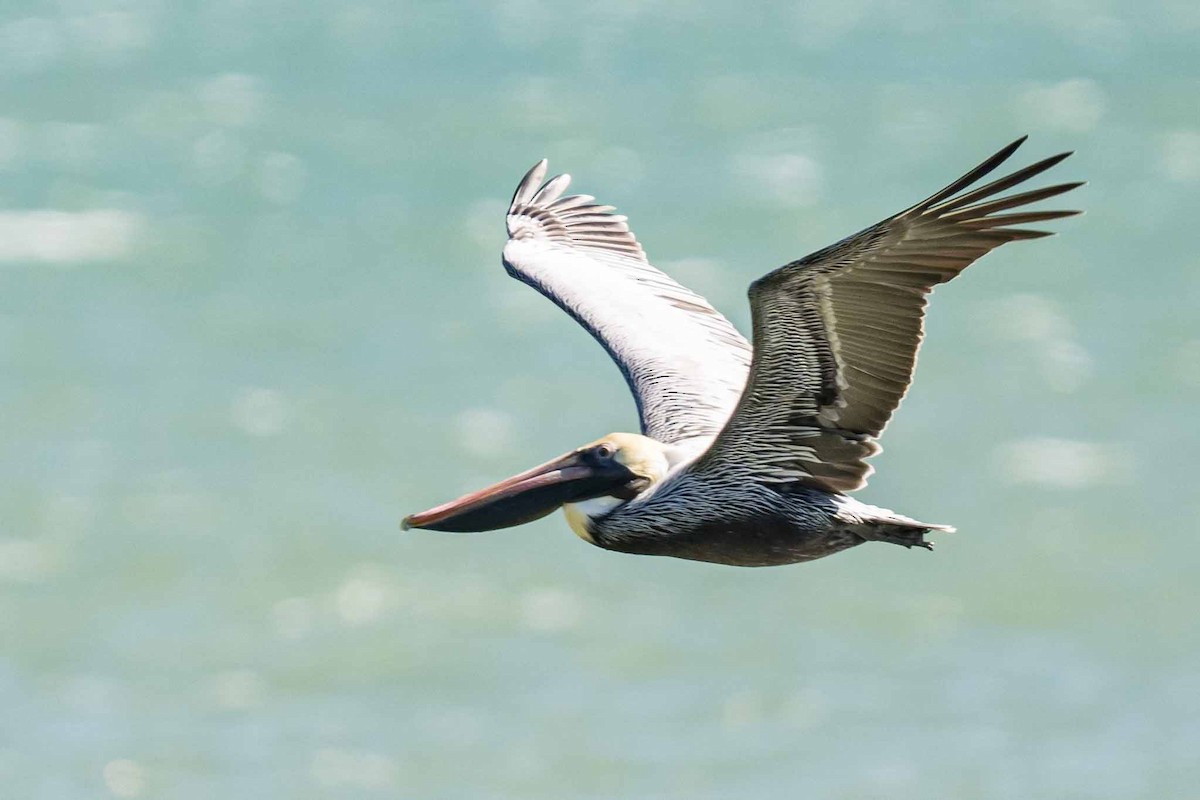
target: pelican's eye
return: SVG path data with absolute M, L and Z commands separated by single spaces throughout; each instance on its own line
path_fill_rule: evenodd
M 605 461 L 611 460 L 615 456 L 616 449 L 611 443 L 601 443 L 592 450 L 596 458 Z

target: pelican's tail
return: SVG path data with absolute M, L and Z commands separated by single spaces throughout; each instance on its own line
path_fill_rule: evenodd
M 923 537 L 931 531 L 952 532 L 956 530 L 953 526 L 908 521 L 902 522 L 890 521 L 854 527 L 853 531 L 867 541 L 881 541 L 899 545 L 909 548 L 916 546 L 932 550 L 934 545 Z
M 934 546 L 923 537 L 931 531 L 944 532 L 955 532 L 955 527 L 948 525 L 922 522 L 885 509 L 850 501 L 840 510 L 838 516 L 850 523 L 849 528 L 857 535 L 867 541 L 883 541 L 910 548 L 916 546 L 932 550 Z

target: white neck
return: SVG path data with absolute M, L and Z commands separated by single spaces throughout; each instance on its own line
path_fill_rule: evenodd
M 625 502 L 612 496 L 600 496 L 574 503 L 565 504 L 563 508 L 569 525 L 574 533 L 582 539 L 591 543 L 595 542 L 588 529 L 588 525 L 593 519 L 606 515 Z

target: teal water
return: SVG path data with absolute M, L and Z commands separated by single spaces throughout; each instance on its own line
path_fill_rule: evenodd
M 0 13 L 0 743 L 0 796 L 19 798 L 981 798 L 1193 798 L 1200 783 L 1199 493 L 1200 293 L 1195 221 L 1200 213 L 1200 15 L 1186 3 L 1021 2 L 967 13 L 946 2 L 494 4 L 287 3 L 9 2 Z M 1088 216 L 1053 223 L 1061 237 L 1003 248 L 936 295 L 914 391 L 889 429 L 865 500 L 959 528 L 930 554 L 874 544 L 810 565 L 754 571 L 606 553 L 576 540 L 559 516 L 500 534 L 458 537 L 398 530 L 399 518 L 607 433 L 637 427 L 630 397 L 602 350 L 556 308 L 502 273 L 503 209 L 518 178 L 539 157 L 627 215 L 652 259 L 748 327 L 744 287 L 760 274 L 909 205 L 1024 132 L 1023 164 L 1066 148 L 1079 151 L 1053 177 L 1092 183 L 1069 197 Z

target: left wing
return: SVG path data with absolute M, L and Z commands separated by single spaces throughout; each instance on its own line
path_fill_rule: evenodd
M 1064 193 L 1082 184 L 1069 183 L 1003 196 L 997 195 L 1047 170 L 1068 156 L 1067 152 L 1039 162 L 971 191 L 966 189 L 1000 165 L 1024 142 L 1024 136 L 929 198 L 834 245 L 769 273 L 751 285 L 754 353 L 749 382 L 734 414 L 708 451 L 693 464 L 691 470 L 746 470 L 756 479 L 769 482 L 798 482 L 841 493 L 862 488 L 872 469 L 864 460 L 880 450 L 876 441 L 909 387 L 921 339 L 927 297 L 934 286 L 952 279 L 980 257 L 1006 242 L 1052 235 L 1019 226 L 1078 214 L 1072 210 L 999 213 Z
M 502 254 L 508 274 L 538 290 L 581 324 L 605 349 L 621 369 L 637 404 L 643 433 L 665 443 L 715 435 L 726 422 L 743 389 L 750 365 L 750 346 L 734 327 L 701 296 L 687 289 L 650 265 L 624 218 L 585 195 L 563 196 L 571 177 L 563 174 L 542 184 L 546 171 L 545 159 L 533 167 L 518 186 L 506 219 L 510 238 Z

